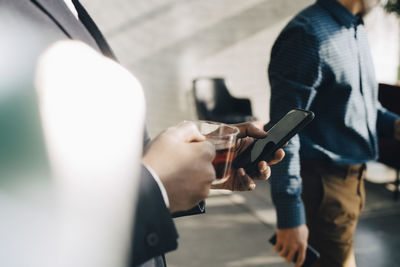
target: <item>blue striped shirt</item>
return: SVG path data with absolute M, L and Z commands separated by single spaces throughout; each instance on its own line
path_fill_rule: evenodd
M 271 87 L 270 112 L 271 124 L 275 122 L 289 110 L 295 107 L 312 110 L 316 116 L 313 122 L 291 140 L 285 149 L 286 155 L 282 162 L 272 167 L 271 186 L 272 198 L 276 207 L 278 216 L 278 228 L 292 228 L 305 223 L 305 214 L 301 196 L 300 159 L 325 161 L 337 164 L 357 164 L 376 159 L 378 154 L 377 139 L 378 134 L 394 136 L 394 122 L 397 116 L 383 108 L 378 101 L 378 88 L 366 33 L 361 17 L 353 15 L 350 11 L 335 0 L 319 0 L 314 4 L 302 11 L 289 22 L 277 39 L 272 49 L 270 65 L 268 70 Z

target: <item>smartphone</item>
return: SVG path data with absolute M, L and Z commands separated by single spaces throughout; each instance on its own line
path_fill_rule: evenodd
M 267 161 L 272 158 L 276 150 L 280 148 L 296 134 L 304 128 L 309 123 L 314 119 L 314 113 L 310 111 L 301 109 L 292 109 L 267 131 L 268 135 L 264 138 L 258 139 L 254 142 L 240 154 L 236 156 L 235 160 L 233 162 L 233 166 L 236 168 L 244 168 L 247 174 L 254 175 L 258 173 L 258 163 L 263 160 Z
M 306 251 L 306 257 L 304 262 L 302 266 L 300 267 L 308 267 L 312 265 L 320 256 L 319 252 L 309 245 L 308 244 Z M 269 240 L 269 242 L 273 245 L 277 244 L 276 243 L 276 234 L 274 234 Z M 293 263 L 295 263 L 297 260 L 297 252 L 293 259 Z

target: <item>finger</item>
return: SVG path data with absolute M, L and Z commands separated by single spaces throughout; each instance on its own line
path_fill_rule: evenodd
M 205 199 L 209 196 L 210 192 L 210 189 L 212 181 L 204 183 L 204 186 L 202 186 L 202 190 L 198 192 L 198 195 L 195 195 L 195 202 L 199 202 Z
M 248 176 L 243 168 L 239 168 L 236 173 L 236 177 L 235 175 L 234 180 L 235 178 L 234 183 L 235 183 L 234 188 L 235 191 L 249 191 L 254 190 L 256 186 L 253 180 Z
M 254 138 L 250 137 L 243 137 L 245 138 L 240 138 L 238 139 L 237 150 L 237 154 L 240 154 L 254 142 Z
M 274 165 L 281 161 L 284 158 L 285 154 L 284 150 L 283 149 L 279 149 L 275 152 L 274 157 L 274 158 L 268 161 L 268 165 Z
M 181 140 L 185 142 L 200 142 L 206 140 L 205 136 L 201 134 L 197 127 L 193 122 L 189 121 L 183 121 L 176 126 L 174 130 L 177 137 Z
M 199 162 L 203 165 L 201 165 L 202 172 L 203 170 L 204 175 L 201 176 L 201 180 L 207 191 L 208 192 L 210 188 L 212 183 L 216 178 L 216 174 L 215 169 L 211 163 L 209 162 Z
M 285 259 L 285 261 L 289 263 L 292 262 L 296 253 L 296 250 L 295 249 L 291 249 L 288 253 L 288 254 Z
M 303 246 L 297 251 L 297 259 L 295 265 L 297 267 L 298 267 L 302 266 L 305 260 L 306 254 L 306 248 L 307 247 Z
M 251 123 L 243 123 L 239 124 L 234 125 L 239 128 L 239 132 L 240 130 L 238 137 L 244 137 L 248 136 L 256 138 L 264 138 L 267 136 L 266 132 L 258 128 L 254 125 Z
M 205 159 L 210 162 L 215 158 L 216 153 L 215 146 L 209 142 L 208 141 L 205 141 L 201 142 L 192 142 L 186 145 L 190 146 L 191 147 L 187 149 L 191 149 L 197 152 L 199 159 Z
M 281 257 L 286 259 L 287 256 L 289 252 L 290 251 L 286 248 L 288 247 L 282 247 L 282 249 L 281 249 L 279 254 L 280 254 Z
M 262 161 L 258 163 L 259 175 L 255 179 L 259 180 L 263 180 L 263 181 L 267 180 L 270 176 L 271 175 L 271 171 L 269 167 L 265 161 Z
M 239 176 L 240 177 L 246 176 L 245 170 L 243 168 L 239 168 L 237 171 L 237 173 Z
M 276 252 L 280 252 L 282 249 L 282 245 L 280 243 L 276 243 L 276 245 L 274 247 L 274 251 Z

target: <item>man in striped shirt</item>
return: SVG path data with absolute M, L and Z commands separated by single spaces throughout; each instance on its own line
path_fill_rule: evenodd
M 295 266 L 299 267 L 304 260 L 307 241 L 321 253 L 321 257 L 314 266 L 335 267 L 356 265 L 352 247 L 353 237 L 360 212 L 364 204 L 365 198 L 363 179 L 365 175 L 365 162 L 378 158 L 377 135 L 385 135 L 400 139 L 400 118 L 382 107 L 378 100 L 378 87 L 362 18 L 370 9 L 378 4 L 380 0 L 318 0 L 317 2 L 299 13 L 283 30 L 273 46 L 268 73 L 271 86 L 270 113 L 271 123 L 275 122 L 289 110 L 295 107 L 312 110 L 316 116 L 313 122 L 303 131 L 291 140 L 285 150 L 286 156 L 280 164 L 272 167 L 271 190 L 278 217 L 277 242 L 275 248 L 289 263 L 298 252 Z

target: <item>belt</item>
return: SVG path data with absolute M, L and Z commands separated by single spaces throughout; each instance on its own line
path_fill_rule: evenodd
M 305 169 L 313 169 L 321 173 L 330 174 L 334 174 L 334 175 L 342 177 L 358 175 L 360 177 L 366 169 L 366 164 L 347 165 L 330 163 L 322 161 L 314 160 L 302 160 L 301 163 L 301 167 Z

